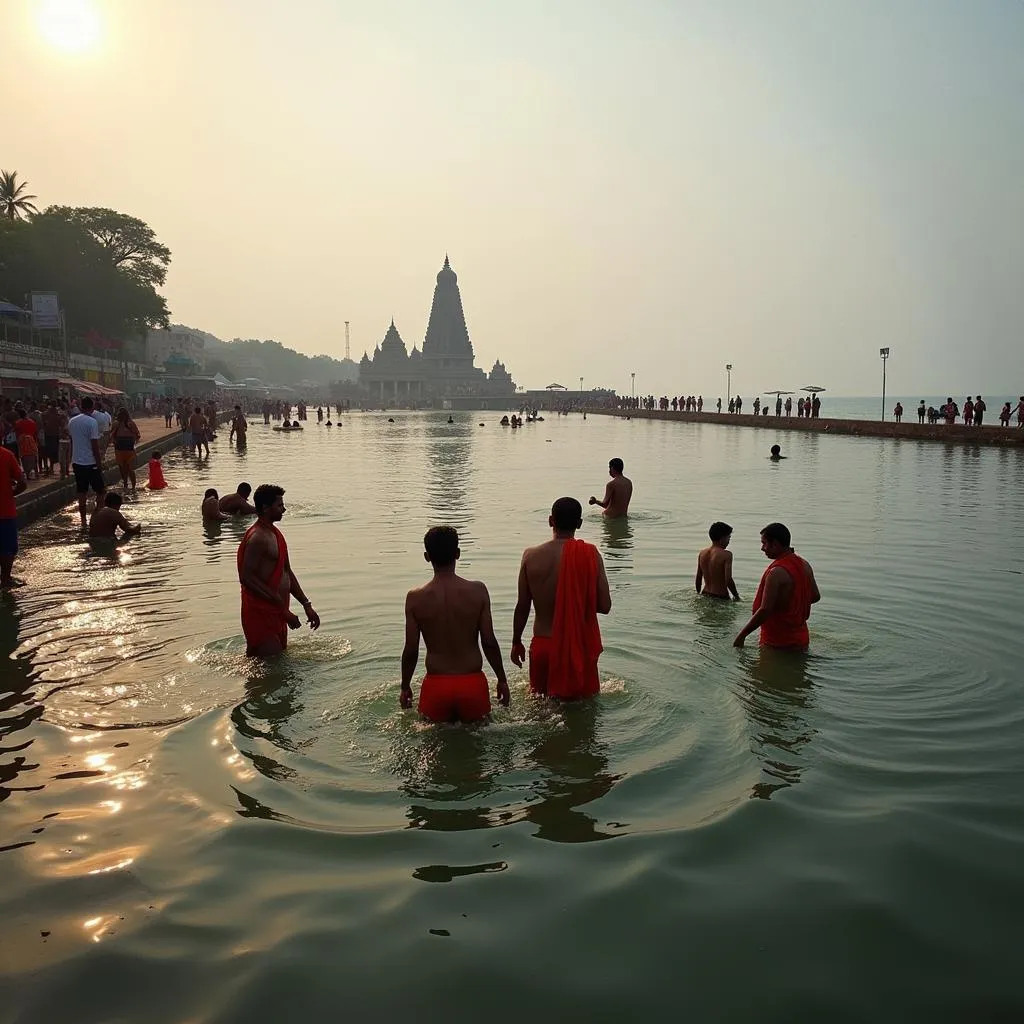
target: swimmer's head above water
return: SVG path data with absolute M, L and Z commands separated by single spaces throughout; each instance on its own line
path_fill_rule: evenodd
M 614 476 L 621 475 L 624 470 L 624 464 L 622 458 L 612 458 L 609 463 L 609 469 L 610 475 Z

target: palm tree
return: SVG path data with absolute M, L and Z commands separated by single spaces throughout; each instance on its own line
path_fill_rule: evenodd
M 17 179 L 17 172 L 0 171 L 0 210 L 10 221 L 20 219 L 29 214 L 39 212 L 31 201 L 38 197 L 26 193 L 27 184 L 23 182 L 19 183 Z

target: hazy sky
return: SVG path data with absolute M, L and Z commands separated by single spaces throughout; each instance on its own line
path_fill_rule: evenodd
M 381 339 L 393 314 L 407 345 L 422 344 L 436 274 L 447 251 L 457 272 L 478 366 L 502 358 L 520 384 L 585 383 L 640 391 L 724 394 L 724 363 L 734 363 L 734 392 L 821 385 L 838 394 L 874 394 L 880 387 L 879 345 L 890 345 L 889 393 L 957 393 L 1024 388 L 1024 6 L 1021 0 L 706 0 L 507 0 L 63 0 L 99 13 L 100 39 L 82 52 L 61 51 L 39 29 L 45 0 L 4 0 L 1 168 L 18 170 L 44 203 L 109 206 L 144 218 L 174 253 L 166 291 L 173 319 L 229 337 L 272 337 L 303 352 L 343 355 L 343 320 L 351 320 L 354 357 Z

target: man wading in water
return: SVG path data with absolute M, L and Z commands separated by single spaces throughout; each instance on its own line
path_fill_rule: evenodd
M 792 549 L 790 532 L 782 523 L 771 523 L 761 531 L 762 551 L 772 561 L 762 576 L 753 605 L 753 615 L 734 640 L 734 647 L 742 647 L 747 636 L 760 626 L 760 645 L 802 651 L 809 645 L 809 634 L 807 626 L 811 605 L 821 599 L 811 566 Z
M 497 698 L 502 705 L 508 706 L 510 697 L 499 645 L 494 635 L 488 590 L 483 583 L 462 578 L 455 571 L 460 554 L 458 533 L 451 527 L 441 526 L 429 529 L 424 537 L 425 558 L 433 567 L 434 577 L 425 584 L 408 592 L 405 607 L 405 643 L 402 654 L 400 705 L 409 709 L 414 701 L 411 681 L 417 664 L 421 634 L 426 646 L 426 674 L 421 685 L 418 711 L 434 722 L 470 722 L 485 718 L 491 710 L 487 679 L 482 670 L 481 646 L 497 678 Z
M 599 693 L 598 660 L 603 648 L 596 615 L 610 613 L 611 597 L 604 564 L 596 547 L 574 537 L 576 530 L 582 526 L 582 505 L 573 497 L 562 497 L 553 504 L 548 522 L 554 534 L 551 539 L 523 552 L 518 584 L 518 599 L 514 613 L 511 659 L 519 667 L 525 662 L 526 652 L 522 639 L 532 607 L 535 613 L 534 632 L 529 651 L 530 688 L 533 692 L 561 699 L 593 697 Z
M 633 489 L 633 483 L 623 475 L 624 464 L 621 458 L 613 458 L 609 463 L 609 472 L 611 479 L 606 486 L 604 498 L 599 500 L 592 495 L 589 500 L 589 505 L 597 505 L 603 508 L 603 515 L 608 518 L 619 518 L 627 515 Z
M 262 484 L 255 490 L 254 503 L 258 518 L 245 534 L 237 553 L 237 567 L 241 588 L 241 619 L 249 656 L 266 657 L 282 653 L 287 645 L 287 631 L 301 627 L 301 621 L 290 609 L 290 598 L 293 594 L 304 608 L 310 627 L 314 630 L 320 626 L 320 619 L 291 569 L 285 537 L 274 524 L 281 520 L 286 510 L 283 500 L 284 489 L 276 485 Z

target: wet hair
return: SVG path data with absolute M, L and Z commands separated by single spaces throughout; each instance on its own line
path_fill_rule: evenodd
M 582 525 L 582 517 L 583 513 L 582 506 L 579 501 L 571 497 L 561 497 L 554 502 L 551 509 L 551 516 L 556 530 L 563 531 L 574 531 Z
M 451 566 L 455 563 L 459 545 L 459 539 L 457 531 L 449 526 L 437 526 L 429 529 L 424 536 L 424 545 L 425 551 L 431 563 L 435 568 Z
M 122 506 L 122 496 L 114 492 L 111 491 L 106 494 L 104 505 L 109 508 L 118 509 Z
M 236 411 L 241 412 L 241 408 L 240 405 L 235 405 L 234 408 Z
M 614 471 L 621 473 L 623 471 L 624 465 L 622 458 L 612 458 L 609 463 L 609 468 Z
M 216 498 L 218 497 L 218 491 L 214 488 L 208 488 L 204 495 L 204 502 L 211 497 Z
M 262 514 L 262 512 L 276 501 L 278 497 L 282 497 L 285 492 L 284 488 L 273 484 L 261 484 L 256 489 L 253 501 L 257 514 Z
M 721 521 L 717 521 L 711 524 L 708 533 L 711 540 L 715 542 L 732 534 L 733 528 L 729 525 Z
M 121 423 L 126 424 L 130 421 L 130 415 L 128 411 L 125 407 L 120 407 L 117 412 L 116 417 Z
M 246 482 L 240 482 L 235 492 L 247 498 L 252 491 L 252 488 L 250 484 Z
M 781 450 L 780 445 L 776 444 L 770 447 L 770 451 L 772 455 L 780 454 Z
M 152 454 L 152 458 L 159 460 L 162 454 L 160 450 L 154 450 Z
M 784 525 L 777 522 L 769 524 L 761 530 L 760 534 L 762 538 L 778 543 L 787 548 L 791 548 L 791 535 L 789 529 Z
M 94 403 L 92 398 L 85 396 L 80 400 L 80 409 L 84 412 L 88 412 L 94 408 Z

